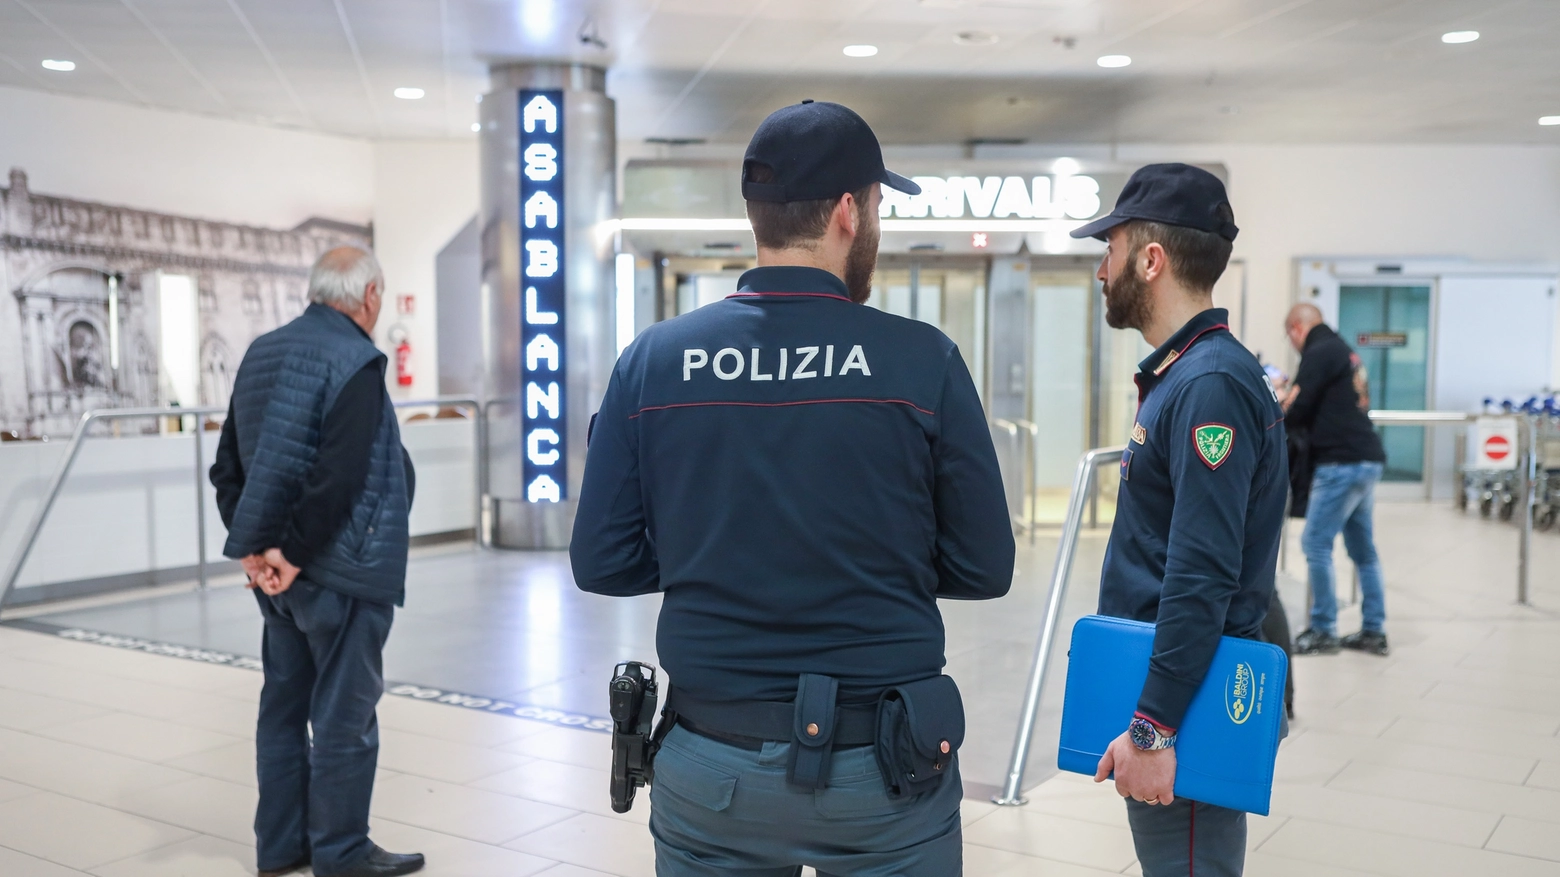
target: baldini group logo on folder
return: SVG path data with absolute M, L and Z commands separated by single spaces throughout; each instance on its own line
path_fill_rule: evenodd
M 1231 720 L 1238 725 L 1247 722 L 1253 713 L 1258 711 L 1259 688 L 1256 681 L 1254 669 L 1249 663 L 1242 662 L 1236 664 L 1232 675 L 1227 677 L 1225 696 L 1226 710 Z

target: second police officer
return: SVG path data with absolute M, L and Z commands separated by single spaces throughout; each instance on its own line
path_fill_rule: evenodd
M 1130 177 L 1110 215 L 1073 232 L 1074 237 L 1096 236 L 1109 244 L 1097 274 L 1104 287 L 1107 323 L 1114 328 L 1138 330 L 1155 349 L 1139 366 L 1139 409 L 1122 459 L 1118 507 L 1102 572 L 1099 613 L 1156 623 L 1153 653 L 1135 716 L 1099 762 L 1097 782 L 1112 774 L 1125 803 L 1143 877 L 1235 877 L 1243 872 L 1246 835 L 1245 813 L 1173 796 L 1177 729 L 1208 670 L 1222 635 L 1257 639 L 1274 589 L 1280 534 L 1288 492 L 1286 441 L 1280 404 L 1257 359 L 1229 332 L 1227 311 L 1212 307 L 1212 288 L 1227 266 L 1237 229 L 1223 183 L 1206 171 L 1182 163 L 1142 167 Z
M 881 185 L 916 194 L 916 184 L 885 169 L 876 137 L 861 116 L 838 104 L 808 101 L 776 111 L 759 126 L 745 155 L 741 185 L 758 248 L 758 267 L 742 275 L 734 296 L 647 329 L 621 355 L 595 421 L 570 552 L 576 581 L 586 591 L 620 597 L 663 592 L 657 651 L 672 683 L 668 707 L 678 720 L 659 751 L 651 795 L 658 876 L 795 877 L 806 864 L 824 875 L 879 874 L 942 876 L 961 874 L 960 781 L 955 757 L 965 721 L 957 690 L 944 675 L 944 625 L 935 600 L 1000 598 L 1011 587 L 1014 545 L 1002 482 L 981 402 L 959 349 L 936 328 L 866 307 L 877 256 Z

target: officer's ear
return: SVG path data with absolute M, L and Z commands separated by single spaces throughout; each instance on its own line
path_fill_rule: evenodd
M 1168 255 L 1161 243 L 1151 242 L 1139 248 L 1138 254 L 1139 264 L 1138 269 L 1142 278 L 1146 282 L 1152 283 L 1158 278 L 1170 272 L 1170 264 Z
M 853 238 L 861 232 L 860 223 L 860 214 L 854 193 L 847 192 L 837 200 L 831 217 L 831 224 L 836 223 Z

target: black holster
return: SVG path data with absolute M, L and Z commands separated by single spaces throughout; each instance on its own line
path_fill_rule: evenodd
M 655 710 L 659 700 L 655 668 L 638 662 L 626 662 L 617 666 L 609 686 L 609 704 L 613 721 L 612 740 L 613 754 L 610 777 L 610 794 L 613 811 L 623 813 L 631 809 L 637 789 L 653 782 L 655 757 L 663 740 L 677 719 L 669 710 L 663 711 L 660 723 L 654 726 Z
M 918 795 L 935 789 L 948 774 L 965 735 L 965 715 L 959 690 L 952 677 L 941 676 L 889 688 L 879 699 L 877 736 L 875 753 L 889 796 L 899 798 Z
M 798 685 L 787 779 L 790 784 L 809 790 L 827 789 L 836 731 L 838 679 L 816 674 L 801 674 Z

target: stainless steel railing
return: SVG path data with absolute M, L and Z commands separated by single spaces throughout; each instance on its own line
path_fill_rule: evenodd
M 1027 480 L 1026 494 L 1030 505 L 1027 520 L 1020 519 L 1029 536 L 1031 546 L 1035 543 L 1038 520 L 1038 469 L 1035 458 L 1039 428 L 1036 423 L 1022 419 L 992 418 L 992 424 L 1008 433 L 1019 450 L 1020 460 L 1019 478 L 1021 488 L 1026 486 L 1022 483 Z
M 0 607 L 4 605 L 14 587 L 79 453 L 92 423 L 100 421 L 195 415 L 198 427 L 193 434 L 195 475 L 197 560 L 197 579 L 201 589 L 207 586 L 207 551 L 205 527 L 205 473 L 203 430 L 198 428 L 203 416 L 226 413 L 226 407 L 94 409 L 84 412 L 78 421 L 62 458 L 51 478 L 42 501 L 30 521 L 20 545 L 0 583 Z M 479 547 L 487 544 L 482 529 L 483 499 L 486 487 L 485 449 L 486 445 L 485 412 L 477 398 L 464 396 L 446 396 L 429 399 L 396 401 L 393 407 L 464 407 L 472 410 L 474 425 L 475 516 L 473 520 Z

